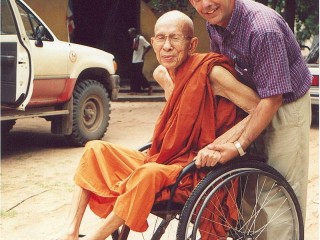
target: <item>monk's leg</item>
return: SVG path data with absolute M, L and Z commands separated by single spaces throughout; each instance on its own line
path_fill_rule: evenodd
M 116 230 L 121 226 L 124 224 L 124 220 L 114 214 L 113 210 L 107 217 L 108 218 L 103 219 L 102 221 L 92 233 L 88 235 L 84 238 L 81 239 L 85 240 L 103 240 L 107 238 L 109 236 Z
M 74 240 L 78 239 L 79 230 L 82 219 L 90 197 L 90 192 L 76 185 L 74 191 L 70 209 L 69 216 L 68 215 L 67 221 L 65 225 L 66 228 L 58 239 L 61 240 Z
M 182 167 L 178 165 L 164 165 L 151 162 L 143 165 L 138 168 L 127 178 L 120 184 L 118 190 L 120 195 L 117 199 L 113 210 L 116 215 L 125 220 L 125 224 L 133 231 L 142 232 L 147 229 L 147 219 L 155 200 L 156 193 L 160 192 L 162 189 L 175 183 L 176 178 L 182 169 Z

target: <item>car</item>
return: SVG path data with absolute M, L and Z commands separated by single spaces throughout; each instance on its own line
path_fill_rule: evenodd
M 312 105 L 319 106 L 319 64 L 308 64 L 308 67 L 312 75 L 312 82 L 310 90 L 311 102 Z
M 306 60 L 310 73 L 311 71 L 312 77 L 312 81 L 310 91 L 311 102 L 312 110 L 312 114 L 313 122 L 314 122 L 318 123 L 319 119 L 319 36 L 315 36 L 314 39 L 313 43 L 310 49 L 308 56 L 307 55 Z
M 2 137 L 7 135 L 14 125 L 17 119 L 36 117 L 41 117 L 51 122 L 51 133 L 65 135 L 73 145 L 82 146 L 88 141 L 103 138 L 108 126 L 110 115 L 110 101 L 116 100 L 120 87 L 120 77 L 116 74 L 117 64 L 113 55 L 104 51 L 90 47 L 62 41 L 59 40 L 39 16 L 22 0 L 1 0 L 1 133 Z
M 312 82 L 310 90 L 311 103 L 312 111 L 312 115 L 313 121 L 317 121 L 318 123 L 319 115 L 319 64 L 308 64 L 308 67 L 312 75 Z

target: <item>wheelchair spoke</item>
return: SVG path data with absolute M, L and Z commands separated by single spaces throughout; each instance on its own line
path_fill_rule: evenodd
M 283 215 L 289 211 L 290 211 L 290 208 L 286 209 L 285 210 L 280 212 L 280 210 L 287 201 L 287 199 L 283 199 L 285 200 L 279 205 L 277 210 L 274 213 L 269 220 L 265 225 L 266 226 L 264 226 L 257 230 L 257 232 L 261 232 L 260 233 L 266 230 L 269 224 L 274 223 L 275 223 L 277 219 L 281 218 Z M 281 225 L 283 228 L 283 224 L 286 222 L 281 221 Z M 257 237 L 261 236 L 259 235 L 261 234 L 257 235 Z
M 253 209 L 253 210 L 249 219 L 247 222 L 252 224 L 248 224 L 248 229 L 247 227 L 246 232 L 254 232 L 256 220 L 262 208 L 263 207 L 259 207 L 259 201 L 262 191 L 263 188 L 265 184 L 266 179 L 264 179 L 262 186 L 259 191 L 259 181 L 260 175 L 258 175 L 256 180 L 255 195 L 255 203 Z
M 249 232 L 258 239 L 262 232 L 267 231 L 268 227 L 272 222 L 273 226 L 276 223 L 281 223 L 279 229 L 283 227 L 286 222 L 282 221 L 281 217 L 290 211 L 291 211 L 290 207 L 286 207 L 288 204 L 288 200 L 286 197 L 282 197 L 282 201 L 278 206 L 278 208 L 274 210 L 273 214 L 269 216 L 269 220 L 263 226 L 259 227 L 255 225 L 261 211 L 271 203 L 273 199 L 277 197 L 281 197 L 282 192 L 278 187 L 276 182 L 273 182 L 269 190 L 263 188 L 266 188 L 265 184 L 266 180 L 266 176 L 261 179 L 259 175 L 256 182 L 255 201 L 253 209 L 249 218 L 244 222 L 242 227 L 238 229 L 238 231 L 245 232 Z M 262 192 L 267 192 L 266 198 L 261 199 Z M 287 224 L 292 225 L 292 221 L 288 221 Z M 245 196 L 245 193 L 241 193 L 241 197 Z M 259 206 L 258 202 L 262 202 L 260 206 Z M 243 207 L 241 205 L 241 211 L 243 211 Z M 248 178 L 246 178 L 247 183 Z M 281 222 L 277 221 L 280 220 Z
M 280 174 L 261 163 L 252 163 L 249 161 L 238 163 L 239 167 L 233 166 L 220 167 L 225 170 L 216 172 L 212 171 L 196 188 L 187 202 L 182 212 L 181 222 L 179 225 L 177 236 L 177 240 L 184 240 L 188 239 L 192 240 L 201 239 L 253 240 L 264 239 L 270 235 L 272 239 L 276 239 L 278 231 L 288 233 L 288 239 L 301 240 L 303 235 L 303 225 L 301 213 L 296 197 L 291 187 Z M 255 168 L 246 167 L 251 165 Z

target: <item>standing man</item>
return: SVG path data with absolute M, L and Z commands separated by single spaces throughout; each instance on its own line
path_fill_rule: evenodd
M 197 11 L 207 22 L 207 28 L 211 42 L 211 51 L 226 55 L 234 61 L 235 67 L 243 83 L 255 89 L 261 98 L 260 102 L 248 119 L 247 123 L 240 132 L 236 142 L 219 143 L 215 141 L 207 147 L 211 150 L 202 150 L 198 156 L 197 162 L 198 166 L 212 165 L 211 162 L 225 162 L 239 155 L 243 155 L 251 143 L 259 137 L 263 144 L 259 145 L 260 153 L 267 155 L 267 162 L 281 173 L 286 178 L 293 188 L 298 198 L 305 221 L 308 175 L 309 141 L 309 133 L 311 112 L 310 107 L 309 90 L 311 83 L 311 75 L 301 54 L 299 46 L 293 33 L 283 18 L 271 8 L 250 0 L 190 0 L 190 2 Z M 283 229 L 277 231 L 270 226 L 267 239 L 291 239 L 289 230 Z M 222 156 L 218 159 L 214 159 L 212 151 L 218 151 Z M 272 213 L 272 205 L 266 215 L 270 221 Z
M 144 57 L 146 53 L 150 50 L 151 46 L 149 42 L 141 35 L 139 35 L 136 29 L 137 28 L 129 28 L 128 32 L 130 36 L 133 40 L 132 45 L 133 50 L 132 63 L 132 76 L 130 86 L 130 93 L 128 94 L 134 95 L 142 91 L 142 89 L 148 89 L 148 94 L 151 95 L 152 93 L 152 88 L 146 78 L 144 77 L 143 72 Z

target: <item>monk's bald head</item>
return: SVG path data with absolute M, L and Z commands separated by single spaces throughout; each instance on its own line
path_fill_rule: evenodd
M 193 37 L 194 31 L 194 26 L 192 20 L 185 14 L 177 10 L 173 10 L 163 14 L 157 21 L 154 29 L 155 33 L 157 33 L 157 28 L 158 30 L 159 26 L 167 25 L 168 26 L 173 23 L 179 27 L 183 31 L 184 35 L 191 37 Z
M 161 16 L 157 21 L 155 25 L 154 32 L 155 36 L 151 38 L 151 42 L 154 50 L 156 54 L 157 59 L 161 65 L 165 67 L 169 72 L 173 73 L 188 57 L 190 55 L 195 51 L 198 41 L 197 37 L 193 37 L 194 29 L 192 20 L 185 14 L 179 11 L 175 10 L 166 13 Z

